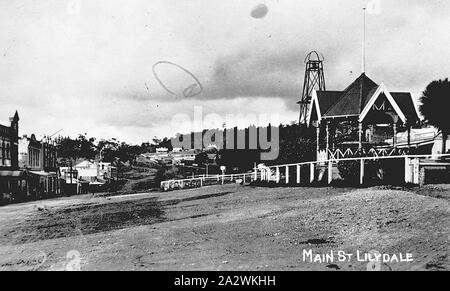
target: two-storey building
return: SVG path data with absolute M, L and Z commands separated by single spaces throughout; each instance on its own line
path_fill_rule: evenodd
M 56 162 L 57 155 L 56 148 L 51 141 L 38 141 L 33 133 L 31 136 L 23 135 L 19 140 L 19 154 L 18 163 L 20 168 L 25 171 L 27 175 L 26 196 L 29 198 L 34 198 L 36 199 L 53 196 L 59 193 L 59 187 L 58 170 Z
M 18 112 L 16 111 L 13 117 L 9 118 L 9 125 L 0 125 L 0 203 L 6 201 L 10 201 L 14 199 L 15 193 L 22 192 L 22 185 L 25 185 L 25 177 L 23 171 L 19 171 L 18 158 L 18 142 L 19 120 Z

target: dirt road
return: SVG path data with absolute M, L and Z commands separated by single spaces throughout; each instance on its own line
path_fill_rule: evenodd
M 413 262 L 390 261 L 379 265 L 382 270 L 450 270 L 448 252 L 450 229 L 450 186 L 430 186 L 424 189 L 387 189 L 379 188 L 361 189 L 339 188 L 264 188 L 234 185 L 226 185 L 164 193 L 155 193 L 110 197 L 93 197 L 88 195 L 5 206 L 0 208 L 0 270 L 218 270 L 366 270 L 369 263 L 356 260 L 357 250 L 362 254 L 375 250 L 390 257 L 412 254 Z M 334 254 L 335 261 L 312 261 L 303 253 L 310 250 L 315 254 Z M 338 250 L 355 256 L 347 261 L 338 261 L 336 255 Z

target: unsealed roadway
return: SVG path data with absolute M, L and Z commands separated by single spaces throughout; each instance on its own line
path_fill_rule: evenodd
M 446 185 L 411 189 L 375 188 L 363 189 L 341 188 L 266 188 L 235 185 L 225 185 L 162 193 L 154 193 L 109 197 L 94 197 L 87 195 L 11 205 L 0 207 L 0 270 L 251 270 L 367 270 L 368 264 L 354 259 L 344 262 L 311 262 L 303 258 L 303 251 L 312 250 L 315 255 L 341 251 L 348 253 L 377 251 L 382 254 L 413 254 L 413 261 L 381 263 L 381 270 L 448 270 L 450 266 L 448 256 L 450 228 L 450 186 Z

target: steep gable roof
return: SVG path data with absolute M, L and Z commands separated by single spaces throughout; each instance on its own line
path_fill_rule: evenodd
M 327 110 L 323 116 L 325 118 L 338 116 L 359 115 L 362 111 L 366 105 L 368 101 L 375 91 L 378 85 L 363 73 L 363 74 L 354 81 L 351 85 L 347 87 L 334 105 L 330 107 L 328 111 Z
M 375 100 L 382 93 L 386 95 L 403 121 L 407 120 L 411 124 L 418 122 L 420 119 L 410 93 L 406 92 L 389 92 L 383 84 L 378 85 L 363 73 L 349 86 L 343 91 L 314 91 L 313 97 L 311 103 L 311 111 L 319 109 L 320 113 L 318 116 L 319 119 L 324 119 L 337 117 L 354 116 L 358 116 L 363 119 L 366 115 L 371 105 Z
M 76 168 L 91 168 L 95 166 L 95 164 L 87 160 L 83 161 L 74 166 Z
M 406 117 L 409 123 L 415 123 L 419 121 L 420 121 L 416 108 L 413 102 L 411 94 L 406 92 L 391 92 L 391 94 L 395 101 L 398 105 Z
M 317 97 L 319 101 L 320 111 L 321 113 L 325 113 L 338 101 L 339 97 L 341 97 L 343 93 L 343 91 L 317 91 Z

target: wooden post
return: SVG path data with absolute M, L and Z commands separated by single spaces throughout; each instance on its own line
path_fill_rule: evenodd
M 362 185 L 364 182 L 364 161 L 362 158 L 360 161 L 360 184 Z
M 358 149 L 361 150 L 362 148 L 362 140 L 363 130 L 363 126 L 362 122 L 359 122 L 358 133 Z
M 411 127 L 412 126 L 408 125 L 407 140 L 408 145 L 408 149 L 410 149 L 411 145 Z
M 420 169 L 420 173 L 419 184 L 420 186 L 424 186 L 425 184 L 426 179 L 425 174 L 426 176 L 426 171 L 425 167 L 423 167 Z
M 393 147 L 396 148 L 397 146 L 397 125 L 394 121 L 393 128 Z
M 289 184 L 289 166 L 286 166 L 286 172 L 285 170 L 286 180 L 286 184 Z
M 414 160 L 413 158 L 413 183 L 417 185 L 418 184 L 420 184 L 420 178 L 419 180 L 420 170 L 419 172 L 420 166 L 420 162 L 419 158 L 415 158 Z
M 332 163 L 330 160 L 328 163 L 328 184 L 331 184 L 332 180 Z
M 222 173 L 222 186 L 224 183 L 224 173 Z
M 318 160 L 319 152 L 320 148 L 319 144 L 320 140 L 320 127 L 319 123 L 317 123 L 316 134 L 316 144 L 317 142 L 316 148 L 317 156 L 316 160 Z
M 310 166 L 310 183 L 313 183 L 314 181 L 314 172 L 315 170 L 314 163 L 311 163 Z
M 280 173 L 278 165 L 276 168 L 276 183 L 279 183 L 280 181 Z
M 299 165 L 297 165 L 297 172 L 296 170 L 297 176 L 297 184 L 300 184 L 301 182 L 301 178 L 300 174 L 301 166 Z
M 405 157 L 405 165 L 404 163 L 405 171 L 405 178 L 404 180 L 407 184 L 412 182 L 411 177 L 411 170 L 410 159 L 407 157 Z
M 329 124 L 327 120 L 326 123 L 326 156 L 328 160 L 329 154 L 329 135 L 330 137 Z
M 257 180 L 258 170 L 255 166 L 254 179 L 255 182 Z

